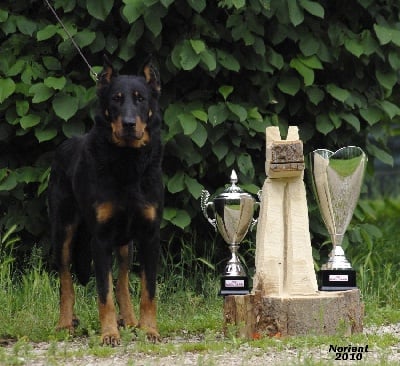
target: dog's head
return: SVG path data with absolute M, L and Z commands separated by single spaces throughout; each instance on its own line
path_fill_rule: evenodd
M 104 119 L 110 128 L 110 140 L 118 146 L 123 147 L 141 148 L 149 144 L 151 137 L 150 128 L 153 120 L 159 117 L 154 115 L 158 110 L 158 98 L 161 90 L 158 72 L 151 62 L 147 63 L 143 70 L 145 76 L 121 75 L 116 75 L 110 62 L 105 58 L 103 70 L 99 77 L 97 94 L 100 100 L 101 111 Z

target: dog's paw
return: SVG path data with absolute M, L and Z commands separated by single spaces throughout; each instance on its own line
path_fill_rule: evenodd
M 148 327 L 140 326 L 139 327 L 142 331 L 146 333 L 146 336 L 147 340 L 153 343 L 160 343 L 161 341 L 161 337 L 157 329 L 152 327 Z
M 80 322 L 78 318 L 76 317 L 75 317 L 70 320 L 62 319 L 60 319 L 57 325 L 56 330 L 59 331 L 66 330 L 72 335 L 77 327 L 78 327 Z
M 119 333 L 106 333 L 101 335 L 101 341 L 102 345 L 111 346 L 113 347 L 118 346 L 121 344 L 120 336 Z

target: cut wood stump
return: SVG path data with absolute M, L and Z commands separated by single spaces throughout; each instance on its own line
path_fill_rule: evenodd
M 224 313 L 225 327 L 234 326 L 238 336 L 243 338 L 256 339 L 264 336 L 275 337 L 281 337 L 299 335 L 332 335 L 339 334 L 345 336 L 363 332 L 364 305 L 360 299 L 360 290 L 355 290 L 332 292 L 320 292 L 316 295 L 310 296 L 297 296 L 284 297 L 264 296 L 258 291 L 253 294 L 245 295 L 226 296 L 224 302 Z

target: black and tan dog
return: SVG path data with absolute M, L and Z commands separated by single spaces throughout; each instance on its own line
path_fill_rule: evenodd
M 98 81 L 98 98 L 101 109 L 90 132 L 81 137 L 75 137 L 66 141 L 57 149 L 51 172 L 48 193 L 50 218 L 52 230 L 52 243 L 56 266 L 60 276 L 60 314 L 58 328 L 73 331 L 79 321 L 73 311 L 75 299 L 72 276 L 74 272 L 81 283 L 86 284 L 89 279 L 93 261 L 98 295 L 98 307 L 101 326 L 102 344 L 117 345 L 120 341 L 118 325 L 141 327 L 153 341 L 159 338 L 156 321 L 156 269 L 159 256 L 159 231 L 163 205 L 163 190 L 161 166 L 162 148 L 160 137 L 161 118 L 158 107 L 160 88 L 158 73 L 150 63 L 144 67 L 144 76 L 116 75 L 107 59 Z M 136 319 L 131 303 L 129 289 L 129 274 L 134 244 L 137 248 L 141 269 L 141 286 L 140 319 Z M 119 269 L 115 292 L 119 310 L 119 317 L 114 304 L 112 269 L 114 252 L 119 265 Z

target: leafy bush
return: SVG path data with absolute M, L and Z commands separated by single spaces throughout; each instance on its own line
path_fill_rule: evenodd
M 164 233 L 181 228 L 188 233 L 205 232 L 206 222 L 200 217 L 199 196 L 203 186 L 213 192 L 225 184 L 232 168 L 237 169 L 241 185 L 255 193 L 264 180 L 265 127 L 278 124 L 284 131 L 289 124 L 299 125 L 306 152 L 322 147 L 334 149 L 349 144 L 364 147 L 370 156 L 391 165 L 392 160 L 385 147 L 387 136 L 394 131 L 400 112 L 396 102 L 398 94 L 398 70 L 400 66 L 400 5 L 391 1 L 360 0 L 349 2 L 326 0 L 224 0 L 209 2 L 202 0 L 54 0 L 54 7 L 92 65 L 99 71 L 103 53 L 107 53 L 121 73 L 134 73 L 151 53 L 157 61 L 162 75 L 163 91 L 166 202 Z M 64 31 L 41 0 L 5 0 L 0 7 L 0 213 L 0 226 L 7 229 L 16 223 L 25 240 L 45 242 L 47 231 L 45 192 L 52 153 L 57 145 L 67 137 L 82 133 L 90 127 L 94 111 L 95 85 L 86 66 Z

